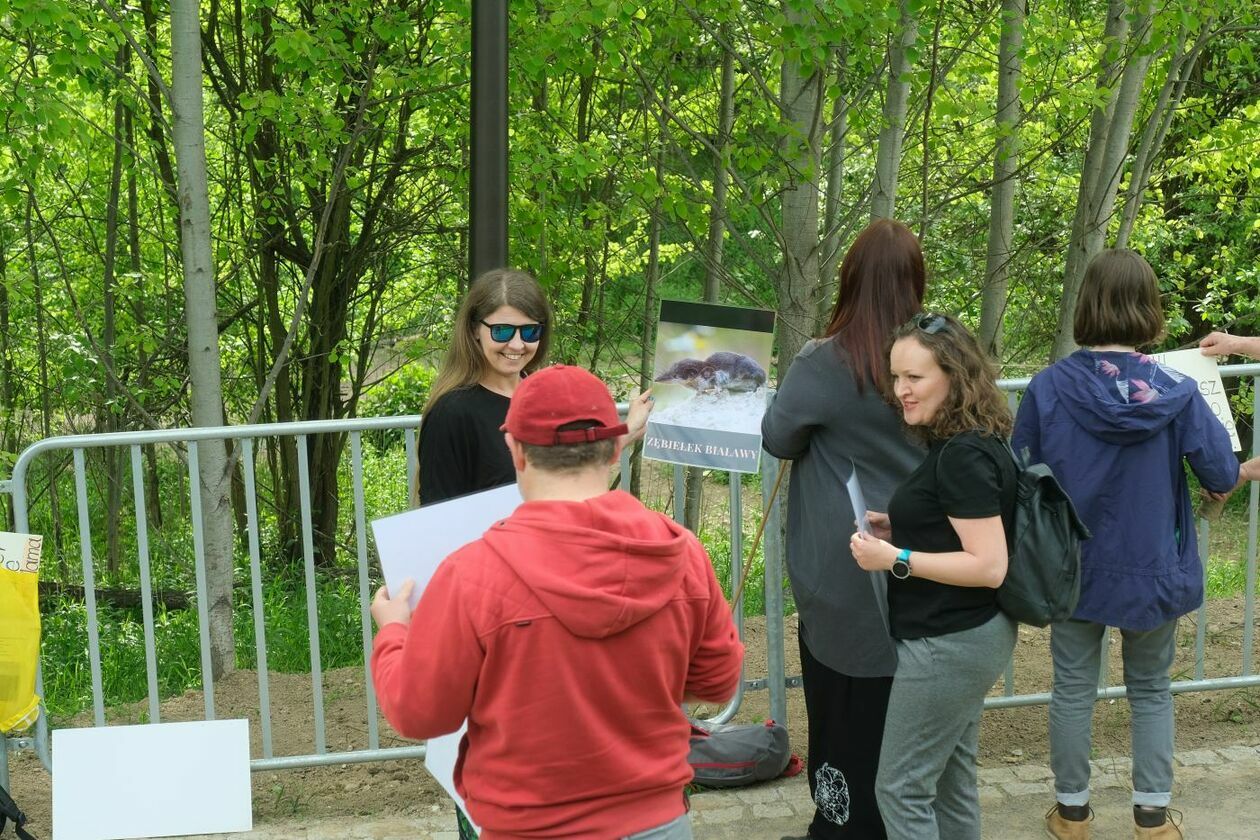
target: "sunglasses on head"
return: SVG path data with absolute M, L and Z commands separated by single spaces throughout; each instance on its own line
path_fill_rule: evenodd
M 925 313 L 915 317 L 913 321 L 916 328 L 930 335 L 938 333 L 944 330 L 948 327 L 948 322 L 946 318 L 940 314 L 930 313 Z
M 498 343 L 506 343 L 510 341 L 519 329 L 521 341 L 528 343 L 537 343 L 541 338 L 543 333 L 544 325 L 540 323 L 532 323 L 520 325 L 510 324 L 491 324 L 479 319 L 479 323 L 488 328 L 492 340 Z

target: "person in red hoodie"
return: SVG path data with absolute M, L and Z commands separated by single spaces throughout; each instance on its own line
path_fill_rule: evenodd
M 726 702 L 740 680 L 743 648 L 705 550 L 690 532 L 621 491 L 607 491 L 608 467 L 618 459 L 619 437 L 627 432 L 605 385 L 584 369 L 558 365 L 537 372 L 518 385 L 503 427 L 524 502 L 514 513 L 441 563 L 412 614 L 408 607 L 410 581 L 392 596 L 382 586 L 371 609 L 378 626 L 371 662 L 376 694 L 387 720 L 403 736 L 422 740 L 454 731 L 468 719 L 453 780 L 485 840 L 568 837 L 679 840 L 692 837 L 683 790 L 693 776 L 687 761 L 690 727 L 680 705 L 684 701 Z

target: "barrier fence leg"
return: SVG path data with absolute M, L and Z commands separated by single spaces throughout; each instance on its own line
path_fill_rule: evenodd
M 767 517 L 763 540 L 763 563 L 765 602 L 767 658 L 767 675 L 769 686 L 770 715 L 777 722 L 787 726 L 785 658 L 784 651 L 784 596 L 782 583 L 783 569 L 783 541 L 781 537 L 781 498 L 776 498 L 763 513 Z M 768 499 L 783 466 L 780 461 L 763 452 L 762 484 L 763 498 Z M 787 491 L 780 487 L 780 497 Z

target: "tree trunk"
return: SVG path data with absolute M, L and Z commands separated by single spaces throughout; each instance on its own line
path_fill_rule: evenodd
M 197 0 L 171 0 L 171 36 L 173 136 L 177 165 L 186 324 L 188 333 L 188 359 L 193 424 L 202 428 L 224 425 L 218 333 L 216 287 L 212 255 L 206 169 L 199 9 Z M 198 443 L 200 482 L 212 669 L 215 678 L 235 669 L 232 617 L 233 527 L 225 444 L 221 439 Z
M 843 93 L 838 93 L 833 101 L 830 130 L 822 239 L 818 314 L 815 331 L 820 331 L 825 324 L 833 301 L 838 291 L 838 271 L 842 259 L 840 229 L 841 206 L 845 174 L 848 103 Z M 836 52 L 835 84 L 838 91 L 843 91 L 847 47 L 842 46 Z
M 0 239 L 0 417 L 3 421 L 3 429 L 0 433 L 0 448 L 7 452 L 15 452 L 19 449 L 22 425 L 16 397 L 15 376 L 11 343 L 11 304 L 9 294 L 7 251 L 8 243 L 5 237 Z M 3 528 L 11 532 L 15 530 L 12 497 L 8 497 L 4 506 Z M 7 233 L 7 226 L 0 226 L 0 234 Z
M 919 240 L 925 242 L 930 221 L 929 196 L 931 153 L 930 133 L 933 107 L 937 86 L 942 76 L 939 64 L 940 36 L 944 18 L 945 2 L 941 0 L 936 11 L 932 40 L 931 55 L 926 93 L 924 97 L 921 133 L 921 191 L 919 233 Z
M 726 227 L 726 202 L 729 185 L 729 148 L 734 122 L 734 57 L 730 51 L 724 49 L 722 59 L 719 106 L 719 121 L 718 134 L 713 164 L 713 198 L 709 220 L 705 254 L 705 277 L 703 294 L 705 301 L 716 302 L 719 298 L 722 277 L 724 242 Z M 723 39 L 729 41 L 728 27 L 724 24 L 722 29 Z
M 1001 357 L 1004 317 L 1008 291 L 1010 262 L 1013 255 L 1014 201 L 1019 148 L 1018 127 L 1021 117 L 1021 57 L 1027 0 L 1002 0 L 996 133 L 997 139 L 994 156 L 994 177 L 991 198 L 991 210 L 979 339 L 983 348 L 997 360 Z
M 1083 167 L 1064 273 L 1064 284 L 1051 360 L 1065 357 L 1075 349 L 1072 325 L 1081 282 L 1088 263 L 1102 248 L 1112 213 L 1141 90 L 1152 56 L 1146 47 L 1151 27 L 1151 1 L 1142 0 L 1131 30 L 1126 0 L 1111 0 L 1104 38 L 1108 46 L 1100 64 L 1099 88 L 1112 91 L 1104 107 L 1096 107 L 1092 116 L 1089 143 Z
M 824 67 L 803 68 L 799 55 L 786 51 L 781 68 L 780 97 L 788 130 L 781 149 L 781 156 L 788 170 L 796 175 L 796 179 L 784 185 L 781 195 L 781 234 L 782 264 L 775 282 L 779 321 L 778 350 L 779 368 L 782 372 L 808 339 L 812 337 L 817 306 L 819 252 L 819 136 Z M 781 8 L 790 26 L 800 26 L 805 22 L 800 4 L 786 0 Z
M 665 151 L 668 141 L 666 127 L 668 120 L 670 86 L 666 84 L 663 90 L 661 112 L 658 118 L 659 135 L 655 163 L 655 175 L 656 193 L 650 212 L 648 238 L 648 258 L 644 279 L 645 283 L 644 302 L 640 343 L 639 384 L 641 393 L 652 387 L 654 370 L 655 331 L 659 318 L 657 295 L 659 276 L 664 184 L 664 165 Z M 630 491 L 635 497 L 640 497 L 642 489 L 643 460 L 640 456 L 642 451 L 643 443 L 642 439 L 636 443 L 631 459 Z
M 1144 128 L 1133 163 L 1124 201 L 1120 227 L 1116 239 L 1116 247 L 1127 247 L 1132 230 L 1142 206 L 1143 196 L 1148 185 L 1153 163 L 1165 140 L 1197 62 L 1212 34 L 1212 27 L 1204 20 L 1195 43 L 1188 51 L 1184 50 L 1186 31 L 1182 30 L 1173 56 L 1170 60 L 1168 76 Z
M 52 437 L 50 386 L 47 351 L 48 345 L 42 283 L 32 224 L 35 196 L 32 185 L 27 202 L 24 223 L 24 228 L 34 299 L 41 410 L 41 430 L 43 438 Z M 68 578 L 68 567 L 65 554 L 60 503 L 56 485 L 57 476 L 60 472 L 60 465 L 54 462 L 49 469 L 48 478 L 51 522 L 53 530 L 53 543 L 59 579 L 65 582 Z
M 729 149 L 734 121 L 734 59 L 730 51 L 724 50 L 722 60 L 718 119 L 719 124 L 713 159 L 713 191 L 704 261 L 705 274 L 703 296 L 705 302 L 716 303 L 719 299 L 722 278 L 727 195 L 729 182 Z M 698 534 L 701 526 L 704 468 L 687 467 L 684 479 L 684 526 Z M 729 33 L 725 25 L 722 31 L 723 41 L 729 42 Z
M 893 218 L 894 213 L 902 144 L 904 136 L 908 102 L 910 61 L 907 53 L 916 43 L 918 36 L 918 23 L 910 9 L 910 0 L 899 0 L 899 24 L 889 48 L 889 76 L 882 117 L 871 202 L 871 219 Z
M 127 160 L 127 222 L 129 265 L 131 273 L 138 278 L 142 275 L 143 265 L 140 241 L 139 208 L 134 120 L 134 112 L 129 106 L 125 113 L 125 134 L 127 147 L 130 151 Z M 146 519 L 150 528 L 160 530 L 162 523 L 161 495 L 155 445 L 144 446 L 146 468 L 144 472 L 146 485 L 145 494 Z M 137 395 L 147 394 L 150 382 L 149 357 L 147 352 L 141 346 L 137 351 Z M 133 300 L 137 321 L 144 317 L 143 304 L 140 300 Z
M 103 265 L 103 325 L 100 344 L 106 366 L 116 370 L 114 355 L 116 339 L 116 270 L 119 235 L 119 216 L 124 148 L 125 105 L 121 96 L 115 96 L 113 131 L 114 148 L 106 208 L 106 229 Z M 120 521 L 122 452 L 118 447 L 106 447 L 100 451 L 106 474 L 106 548 L 107 568 L 110 575 L 117 575 L 120 563 L 119 525 Z M 103 401 L 98 407 L 97 429 L 107 434 L 119 431 L 116 412 L 117 390 L 114 376 L 105 376 Z M 126 78 L 129 61 L 129 48 L 125 45 L 119 48 L 116 65 L 119 78 Z

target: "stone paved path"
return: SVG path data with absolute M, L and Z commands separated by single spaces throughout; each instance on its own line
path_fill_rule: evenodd
M 1179 752 L 1173 805 L 1186 811 L 1186 837 L 1198 840 L 1256 840 L 1260 835 L 1260 746 L 1240 746 Z M 701 793 L 692 798 L 695 840 L 776 840 L 786 834 L 802 834 L 813 808 L 804 776 L 734 791 Z M 1054 799 L 1050 768 L 1039 765 L 1014 765 L 980 769 L 980 795 L 984 818 L 984 840 L 1031 840 L 1043 837 L 1041 818 Z M 457 840 L 449 806 L 434 806 L 432 814 L 391 818 L 326 820 L 307 824 L 261 824 L 247 834 L 215 836 L 204 840 L 247 838 L 254 840 L 320 840 L 337 837 L 352 840 Z M 1096 817 L 1093 827 L 1093 840 L 1124 840 L 1133 836 L 1129 794 L 1129 759 L 1122 758 L 1094 761 L 1092 788 Z

